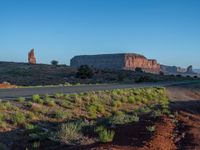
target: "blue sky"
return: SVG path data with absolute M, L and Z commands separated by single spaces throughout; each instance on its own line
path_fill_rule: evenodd
M 142 54 L 149 58 L 156 58 L 161 64 L 174 65 L 185 67 L 191 64 L 196 68 L 200 68 L 200 0 L 0 0 L 0 61 L 10 61 L 27 62 L 27 52 L 32 48 L 35 48 L 35 52 L 39 63 L 49 63 L 52 59 L 56 59 L 61 63 L 69 64 L 69 59 L 75 55 L 86 54 L 116 53 L 133 52 Z

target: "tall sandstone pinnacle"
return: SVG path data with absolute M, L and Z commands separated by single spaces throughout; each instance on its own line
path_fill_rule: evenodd
M 36 64 L 36 60 L 34 52 L 34 49 L 30 49 L 32 50 L 28 53 L 28 60 L 29 64 Z

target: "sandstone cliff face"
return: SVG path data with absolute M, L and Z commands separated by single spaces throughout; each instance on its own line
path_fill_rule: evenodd
M 29 64 L 36 64 L 36 60 L 34 52 L 34 49 L 30 49 L 32 50 L 28 53 L 28 60 Z
M 142 68 L 144 72 L 159 73 L 160 71 L 160 66 L 157 62 L 157 61 L 153 59 L 154 60 L 149 60 L 143 56 L 141 55 L 136 55 L 129 54 L 125 55 L 125 64 L 124 69 L 133 70 L 135 70 L 135 68 Z
M 123 69 L 128 70 L 134 70 L 137 68 L 141 68 L 144 72 L 159 73 L 160 71 L 160 66 L 157 62 L 156 60 L 149 60 L 143 56 L 138 54 L 132 53 L 125 53 L 121 54 L 111 54 L 93 55 L 89 55 L 75 56 L 75 57 L 71 59 L 70 65 L 73 67 L 78 67 L 82 65 L 86 65 L 101 69 L 106 69 L 106 68 L 110 69 L 121 70 Z

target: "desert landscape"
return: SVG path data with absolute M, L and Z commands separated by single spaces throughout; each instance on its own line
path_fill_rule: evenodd
M 0 16 L 1 20 L 0 27 L 0 150 L 200 150 L 200 41 L 200 0 L 194 0 L 101 0 L 1 0 L 0 5 Z

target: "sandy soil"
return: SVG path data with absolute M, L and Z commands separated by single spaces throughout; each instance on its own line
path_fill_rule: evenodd
M 168 95 L 169 97 L 172 101 L 171 107 L 173 111 L 177 111 L 178 114 L 177 117 L 179 123 L 177 128 L 179 136 L 178 139 L 179 140 L 177 144 L 178 148 L 182 150 L 200 150 L 200 84 L 189 84 L 191 85 L 187 85 L 180 87 L 172 87 L 168 88 Z

